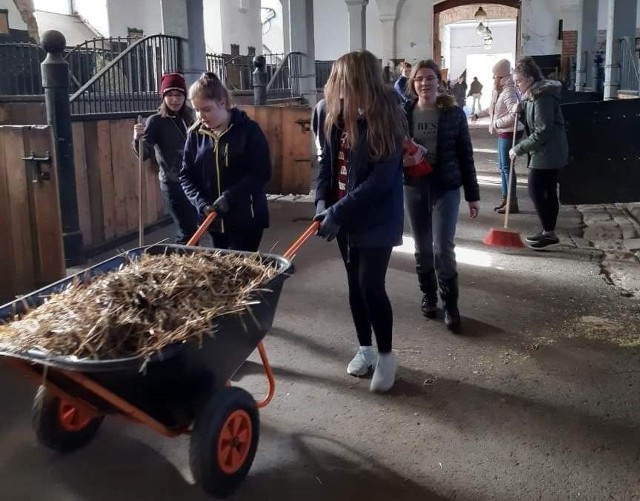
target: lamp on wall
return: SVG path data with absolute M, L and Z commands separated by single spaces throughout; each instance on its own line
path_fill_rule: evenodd
M 484 35 L 487 29 L 481 21 L 476 28 L 476 33 L 481 36 Z
M 486 20 L 487 16 L 487 15 L 483 8 L 480 6 L 476 12 L 474 16 L 474 17 L 477 22 L 481 23 Z

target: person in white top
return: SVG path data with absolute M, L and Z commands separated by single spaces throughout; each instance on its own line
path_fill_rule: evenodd
M 492 70 L 494 85 L 490 107 L 473 115 L 471 120 L 475 121 L 484 117 L 490 117 L 489 133 L 498 135 L 498 162 L 501 178 L 501 187 L 502 197 L 500 201 L 493 209 L 502 214 L 506 211 L 510 164 L 509 150 L 512 146 L 513 132 L 517 116 L 511 112 L 520 100 L 511 73 L 511 66 L 509 60 L 503 59 L 495 64 Z M 516 191 L 517 184 L 515 169 L 512 178 L 512 190 L 510 210 L 511 214 L 519 212 Z M 517 125 L 516 142 L 522 136 L 524 125 L 518 121 Z

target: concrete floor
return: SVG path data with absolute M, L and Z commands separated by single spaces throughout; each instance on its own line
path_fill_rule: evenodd
M 640 391 L 640 306 L 636 300 L 624 297 L 601 277 L 597 252 L 576 246 L 570 235 L 580 235 L 580 215 L 571 207 L 563 207 L 559 222 L 563 246 L 547 252 L 507 251 L 484 247 L 480 241 L 490 227 L 501 223 L 491 209 L 498 195 L 494 143 L 481 128 L 473 131 L 483 201 L 481 217 L 471 222 L 462 206 L 457 238 L 464 335 L 451 335 L 440 321 L 427 321 L 421 316 L 411 243 L 394 253 L 387 281 L 395 317 L 394 345 L 400 364 L 397 383 L 390 395 L 370 395 L 367 380 L 347 376 L 345 368 L 357 345 L 348 309 L 344 273 L 336 246 L 314 238 L 296 256 L 296 274 L 286 282 L 273 330 L 265 341 L 278 379 L 277 393 L 272 404 L 261 412 L 261 443 L 248 479 L 232 499 L 243 500 L 502 500 L 640 500 Z M 112 501 L 210 500 L 193 483 L 188 466 L 188 439 L 165 439 L 139 427 L 110 418 L 92 444 L 70 456 L 58 456 L 37 445 L 30 427 L 30 408 L 34 387 L 0 361 L 0 457 L 1 501 Z M 308 224 L 310 203 L 272 203 L 273 224 L 263 240 L 263 249 L 282 252 Z M 525 234 L 538 229 L 524 186 L 519 189 L 522 213 L 513 217 L 513 226 Z M 264 385 L 253 356 L 236 379 L 238 384 L 259 395 Z M 170 235 L 166 229 L 148 237 L 149 243 Z

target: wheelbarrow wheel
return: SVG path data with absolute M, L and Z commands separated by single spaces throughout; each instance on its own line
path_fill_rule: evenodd
M 34 398 L 32 413 L 32 424 L 38 440 L 45 446 L 58 452 L 69 453 L 84 446 L 95 437 L 105 416 L 93 416 L 87 415 L 69 403 L 49 393 L 44 386 L 40 386 Z
M 234 491 L 247 475 L 255 456 L 259 438 L 259 414 L 255 400 L 248 392 L 240 388 L 233 387 L 224 389 L 216 393 L 202 409 L 195 420 L 190 443 L 190 465 L 195 481 L 207 492 L 215 496 L 225 496 Z

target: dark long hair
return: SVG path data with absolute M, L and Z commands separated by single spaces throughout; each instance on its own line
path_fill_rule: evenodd
M 164 118 L 176 116 L 184 120 L 188 127 L 193 123 L 194 119 L 194 113 L 191 107 L 187 103 L 186 98 L 181 109 L 176 113 L 170 110 L 166 104 L 163 97 L 162 101 L 158 109 L 159 115 Z

